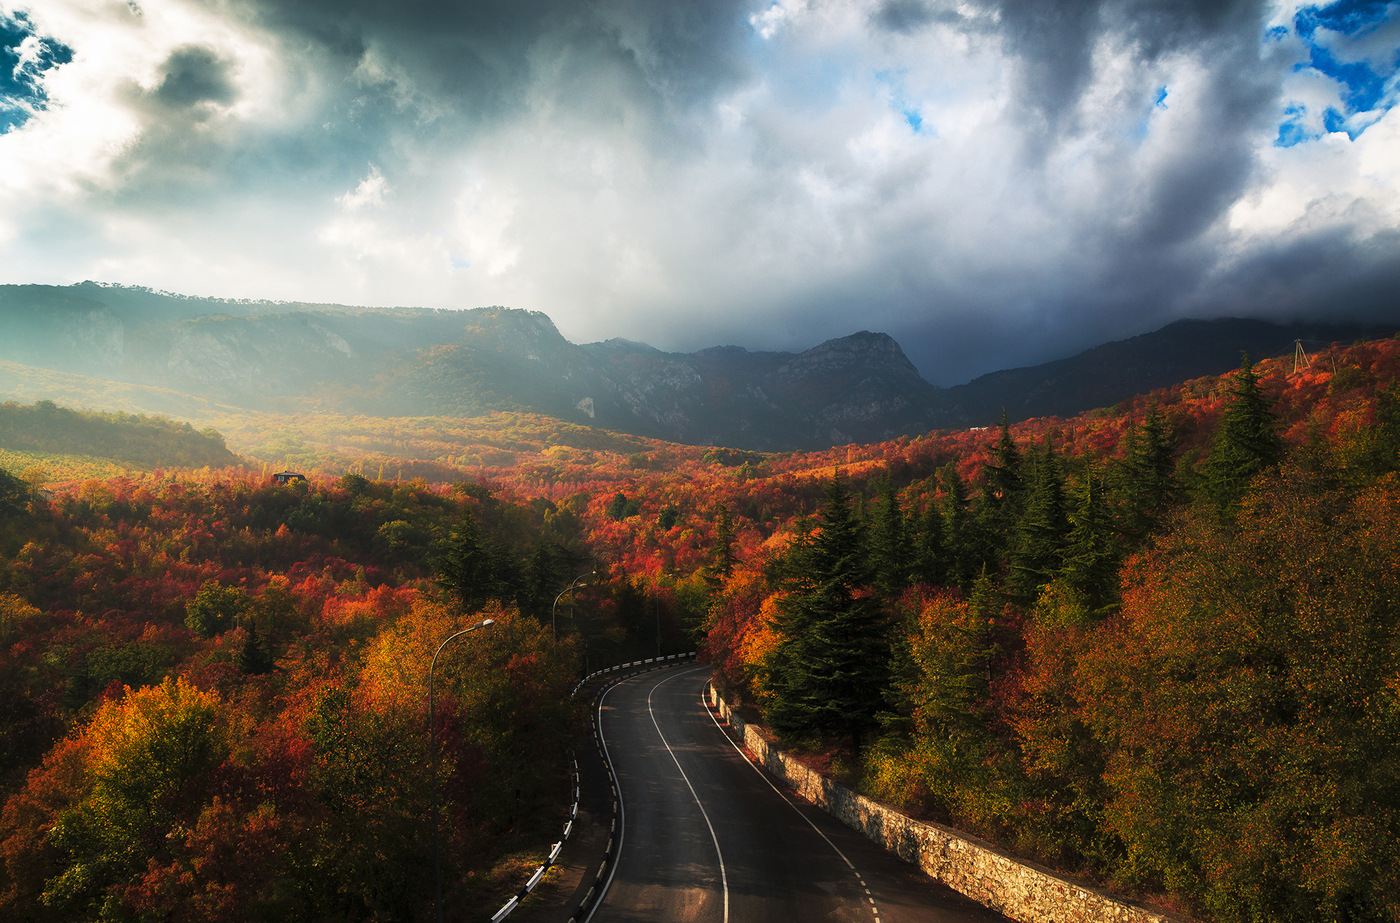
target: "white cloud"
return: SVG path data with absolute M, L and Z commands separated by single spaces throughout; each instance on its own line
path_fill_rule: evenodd
M 336 201 L 345 212 L 352 212 L 367 207 L 379 207 L 384 205 L 389 187 L 378 166 L 371 164 L 369 172 L 354 190 L 336 198 Z
M 785 24 L 805 12 L 808 5 L 806 0 L 779 0 L 764 10 L 750 15 L 749 22 L 762 38 L 771 39 Z

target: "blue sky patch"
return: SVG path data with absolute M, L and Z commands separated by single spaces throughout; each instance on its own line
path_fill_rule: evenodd
M 1295 72 L 1313 70 L 1342 84 L 1339 106 L 1327 107 L 1321 119 L 1327 132 L 1345 131 L 1354 141 L 1376 118 L 1352 118 L 1360 113 L 1389 110 L 1395 101 L 1393 92 L 1387 92 L 1387 81 L 1394 74 L 1400 55 L 1392 56 L 1390 65 L 1379 73 L 1367 61 L 1343 62 L 1326 43 L 1326 34 L 1352 36 L 1372 30 L 1389 18 L 1397 5 L 1393 0 L 1339 0 L 1335 3 L 1305 7 L 1295 13 L 1293 27 L 1308 50 L 1308 61 L 1294 65 Z M 1304 109 L 1296 104 L 1286 109 L 1274 145 L 1286 147 L 1322 136 L 1316 130 L 1308 131 L 1304 124 Z M 1266 40 L 1272 40 L 1281 29 L 1281 25 L 1266 33 Z
M 1318 71 L 1343 83 L 1346 87 L 1343 98 L 1350 112 L 1367 111 L 1376 108 L 1384 91 L 1384 80 L 1372 70 L 1368 64 L 1360 62 L 1346 64 L 1338 62 L 1327 49 L 1313 45 L 1310 49 L 1311 66 Z
M 918 103 L 909 99 L 903 87 L 904 74 L 902 70 L 881 70 L 873 74 L 877 84 L 886 88 L 889 95 L 889 104 L 892 109 L 900 114 L 905 122 L 915 134 L 922 134 L 924 130 L 924 119 Z
M 1374 0 L 1340 0 L 1330 5 L 1306 7 L 1299 10 L 1295 16 L 1295 27 L 1302 38 L 1310 40 L 1319 26 L 1341 34 L 1352 35 L 1374 27 L 1387 18 L 1390 2 L 1378 2 Z
M 1317 139 L 1320 135 L 1308 131 L 1304 123 L 1306 108 L 1295 105 L 1288 107 L 1285 111 L 1286 120 L 1280 124 L 1278 134 L 1274 142 L 1275 147 L 1291 147 L 1304 141 Z
M 47 96 L 42 83 L 42 77 L 49 69 L 71 62 L 73 51 L 63 44 L 48 38 L 38 38 L 38 53 L 28 60 L 22 58 L 20 49 L 25 40 L 35 35 L 32 24 L 23 13 L 16 13 L 13 18 L 0 18 L 0 135 L 22 126 L 36 112 L 46 108 Z
M 1337 109 L 1330 107 L 1325 111 L 1323 118 L 1324 126 L 1328 132 L 1334 132 L 1347 131 L 1346 120 Z
M 1314 136 L 1310 135 L 1298 121 L 1292 121 L 1281 124 L 1274 145 L 1278 147 L 1291 147 L 1307 140 L 1313 140 Z

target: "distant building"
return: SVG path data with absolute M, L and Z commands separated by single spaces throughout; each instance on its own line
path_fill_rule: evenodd
M 299 481 L 306 481 L 305 475 L 299 473 L 289 472 L 281 472 L 272 474 L 273 481 L 278 484 L 287 484 Z

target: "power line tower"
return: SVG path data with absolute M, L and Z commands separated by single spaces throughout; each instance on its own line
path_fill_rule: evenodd
M 1301 338 L 1295 341 L 1295 362 L 1293 372 L 1295 374 L 1304 369 L 1310 369 L 1311 362 L 1304 350 Z

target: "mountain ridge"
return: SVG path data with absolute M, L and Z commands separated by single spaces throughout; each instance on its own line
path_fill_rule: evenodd
M 1320 322 L 1283 324 L 1248 319 L 1182 320 L 1150 333 L 1106 344 L 1041 365 L 995 372 L 942 390 L 927 382 L 889 334 L 863 330 L 793 353 L 720 346 L 678 354 L 620 337 L 582 345 L 567 341 L 545 313 L 496 306 L 462 310 L 357 307 L 302 303 L 241 302 L 170 295 L 143 289 L 84 283 L 70 287 L 0 285 L 0 360 L 40 369 L 80 374 L 127 386 L 154 388 L 224 405 L 279 412 L 320 411 L 377 416 L 475 416 L 495 410 L 523 410 L 634 435 L 692 444 L 777 452 L 871 442 L 943 428 L 980 426 L 1041 416 L 1068 416 L 1192 378 L 1238 367 L 1241 350 L 1259 358 L 1281 355 L 1299 339 L 1329 342 L 1393 332 L 1393 328 Z

